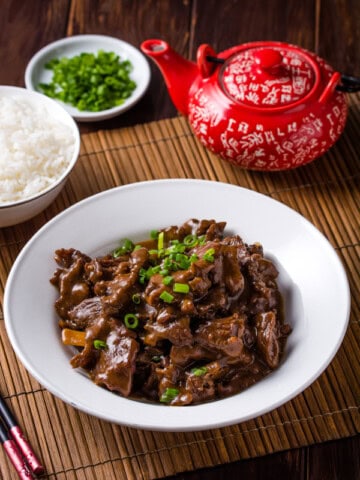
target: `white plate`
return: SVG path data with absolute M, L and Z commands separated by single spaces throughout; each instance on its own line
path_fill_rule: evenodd
M 40 91 L 38 87 L 38 83 L 50 83 L 53 73 L 45 68 L 45 64 L 50 60 L 54 58 L 67 57 L 72 57 L 78 55 L 83 52 L 92 53 L 97 53 L 100 49 L 117 53 L 120 57 L 121 61 L 128 60 L 132 63 L 133 67 L 131 78 L 136 82 L 137 86 L 131 96 L 120 106 L 99 112 L 80 111 L 72 106 L 58 101 L 76 120 L 86 122 L 105 120 L 121 114 L 129 109 L 137 103 L 145 93 L 150 81 L 150 67 L 144 55 L 136 48 L 130 44 L 116 38 L 100 35 L 76 35 L 56 41 L 46 46 L 34 55 L 27 66 L 25 73 L 25 87 L 31 90 Z
M 31 374 L 52 393 L 80 410 L 109 421 L 143 429 L 174 431 L 189 431 L 219 427 L 244 421 L 274 409 L 302 391 L 322 373 L 338 350 L 346 330 L 349 316 L 350 296 L 346 275 L 336 253 L 324 236 L 310 223 L 300 215 L 286 206 L 268 197 L 249 190 L 228 184 L 198 180 L 173 179 L 137 183 L 109 190 L 88 198 L 69 208 L 45 225 L 29 242 L 16 259 L 7 282 L 4 301 L 5 323 L 10 340 L 17 355 Z M 74 247 L 90 255 L 106 253 L 125 237 L 137 240 L 146 237 L 152 229 L 181 224 L 190 218 L 204 218 L 227 221 L 227 231 L 238 232 L 248 244 L 260 240 L 266 252 L 276 263 L 280 271 L 279 284 L 285 299 L 286 321 L 292 325 L 293 331 L 288 340 L 284 360 L 277 370 L 244 392 L 225 399 L 200 405 L 173 407 L 152 404 L 126 399 L 97 386 L 68 365 L 73 352 L 62 345 L 53 304 L 58 294 L 49 281 L 56 267 L 53 257 L 54 249 Z

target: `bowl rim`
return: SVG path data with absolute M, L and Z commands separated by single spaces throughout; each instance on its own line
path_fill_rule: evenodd
M 108 35 L 96 34 L 78 34 L 61 38 L 46 45 L 36 52 L 30 60 L 25 70 L 25 85 L 27 89 L 34 91 L 39 92 L 33 82 L 32 75 L 37 65 L 49 54 L 54 50 L 73 44 L 80 41 L 99 41 L 117 44 L 145 61 L 142 67 L 142 75 L 145 80 L 141 88 L 137 86 L 132 95 L 128 98 L 124 104 L 96 112 L 78 110 L 74 106 L 55 100 L 58 103 L 63 106 L 74 119 L 80 122 L 85 122 L 100 121 L 112 118 L 125 112 L 133 107 L 143 97 L 147 90 L 151 79 L 151 71 L 150 66 L 145 56 L 137 47 L 126 41 L 116 37 Z
M 8 92 L 12 92 L 32 98 L 39 99 L 45 106 L 49 105 L 49 109 L 54 109 L 64 115 L 68 119 L 70 127 L 74 135 L 75 142 L 74 145 L 74 151 L 70 160 L 66 168 L 58 178 L 45 189 L 26 198 L 19 200 L 7 202 L 0 202 L 0 210 L 10 209 L 11 208 L 29 203 L 47 194 L 52 191 L 64 181 L 73 169 L 79 157 L 81 141 L 80 132 L 77 124 L 71 115 L 59 104 L 50 98 L 39 92 L 16 86 L 4 85 L 0 85 L 0 96 L 3 91 Z

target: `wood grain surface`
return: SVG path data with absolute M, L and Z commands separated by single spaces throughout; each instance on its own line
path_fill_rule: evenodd
M 315 52 L 327 60 L 339 72 L 360 76 L 360 2 L 358 0 L 0 0 L 0 84 L 24 86 L 24 71 L 31 57 L 41 48 L 56 39 L 82 33 L 113 35 L 138 47 L 145 38 L 161 38 L 168 41 L 177 52 L 194 61 L 199 44 L 208 43 L 217 51 L 252 40 L 278 40 L 293 43 Z M 359 435 L 168 477 L 168 480 L 235 479 L 273 480 L 274 479 L 306 480 L 356 480 L 360 478 Z M 330 241 L 348 243 L 354 247 L 351 253 L 344 251 L 344 255 L 353 255 L 348 261 L 353 265 L 354 286 L 359 279 L 359 215 L 357 215 L 360 165 L 359 150 L 359 102 L 352 102 L 350 108 L 351 121 L 347 127 L 347 140 L 341 140 L 327 158 L 351 156 L 359 160 L 358 164 L 337 166 L 333 163 L 334 176 L 347 175 L 347 187 L 351 184 L 353 196 L 347 200 L 354 215 L 347 223 L 348 229 L 336 229 L 336 223 L 323 217 L 321 206 L 318 209 L 311 203 L 311 196 L 303 197 L 302 206 L 323 226 L 329 225 L 326 233 Z M 79 125 L 82 134 L 122 128 L 178 116 L 170 100 L 164 82 L 155 64 L 150 62 L 152 77 L 147 94 L 129 113 L 104 122 Z M 11 243 L 19 241 L 17 235 L 24 229 L 20 227 L 2 232 Z M 3 455 L 0 458 L 0 471 L 5 479 L 13 479 L 12 473 L 4 472 L 7 464 Z M 57 211 L 50 208 L 41 220 L 34 221 L 35 228 Z M 359 322 L 359 298 L 353 303 L 354 321 Z M 348 210 L 334 203 L 334 208 L 343 219 Z M 298 178 L 306 179 L 307 174 L 322 174 L 318 169 L 309 168 L 303 178 L 299 173 Z M 282 181 L 282 200 L 286 200 L 286 180 Z M 72 476 L 58 478 L 87 478 L 80 471 Z M 259 175 L 250 178 L 256 188 Z M 14 261 L 14 257 L 2 259 L 9 265 Z M 126 469 L 117 478 L 127 478 Z M 158 174 L 161 178 L 166 172 L 159 170 Z

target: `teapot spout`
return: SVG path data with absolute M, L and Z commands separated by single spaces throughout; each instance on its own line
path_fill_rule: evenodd
M 198 66 L 193 62 L 189 61 L 181 56 L 170 47 L 167 42 L 157 39 L 150 39 L 143 42 L 140 47 L 143 53 L 152 58 L 159 68 L 162 74 L 170 96 L 176 108 L 184 115 L 188 116 L 188 101 L 190 88 L 198 74 Z

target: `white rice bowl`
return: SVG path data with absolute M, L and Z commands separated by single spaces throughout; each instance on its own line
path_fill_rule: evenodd
M 69 114 L 53 100 L 48 98 L 44 95 L 21 88 L 4 86 L 0 88 L 0 227 L 18 223 L 32 217 L 48 206 L 59 192 L 77 159 L 80 146 L 80 135 L 76 124 Z

